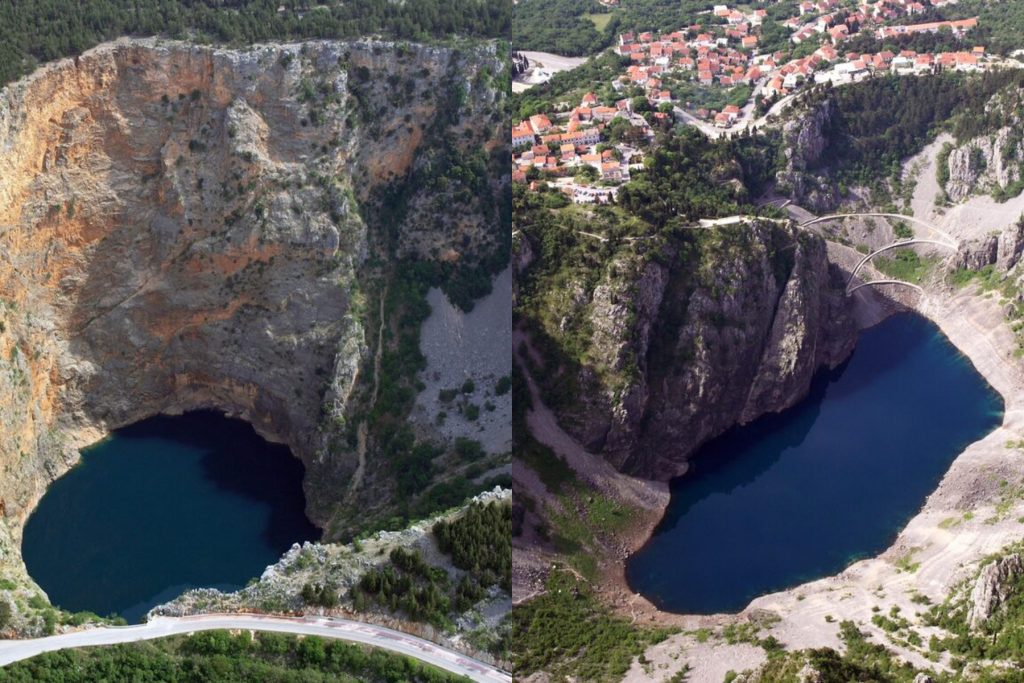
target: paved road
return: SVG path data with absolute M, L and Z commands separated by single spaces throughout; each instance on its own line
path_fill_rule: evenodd
M 554 73 L 573 69 L 587 61 L 588 57 L 568 57 L 546 52 L 530 51 L 517 51 L 528 59 L 533 66 L 540 66 L 545 70 Z
M 677 119 L 696 127 L 710 138 L 716 138 L 731 134 L 739 133 L 749 129 L 756 130 L 764 126 L 792 103 L 796 94 L 783 97 L 771 107 L 766 114 L 756 119 L 752 119 L 754 105 L 753 96 L 741 110 L 741 115 L 733 125 L 727 128 L 720 128 L 713 123 L 699 119 L 677 105 L 673 106 Z M 760 82 L 756 89 L 762 88 Z
M 529 60 L 530 68 L 528 72 L 512 82 L 513 92 L 522 92 L 537 84 L 547 82 L 555 73 L 573 69 L 585 62 L 587 58 L 583 57 L 566 57 L 550 53 L 529 51 L 518 51 Z
M 349 620 L 321 618 L 289 618 L 239 614 L 235 615 L 206 615 L 180 618 L 156 617 L 145 624 L 121 627 L 96 628 L 42 638 L 0 641 L 0 665 L 26 659 L 44 652 L 73 648 L 140 641 L 206 630 L 225 629 L 258 630 L 334 638 L 372 646 L 409 656 L 442 669 L 482 683 L 511 683 L 511 676 L 483 663 L 425 640 L 387 628 Z
M 726 226 L 753 222 L 758 221 L 769 221 L 784 225 L 789 223 L 789 219 L 778 219 L 759 216 L 736 215 L 715 219 L 699 219 L 698 223 L 701 228 L 711 228 L 719 226 Z

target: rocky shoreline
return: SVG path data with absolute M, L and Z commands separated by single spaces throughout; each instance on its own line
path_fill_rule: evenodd
M 295 545 L 248 586 L 238 591 L 228 593 L 208 588 L 189 590 L 173 600 L 153 608 L 145 617 L 224 613 L 248 613 L 337 615 L 387 626 L 423 637 L 490 663 L 496 663 L 492 654 L 477 647 L 474 641 L 495 634 L 501 620 L 511 610 L 511 597 L 497 586 L 492 586 L 486 598 L 456 618 L 454 633 L 448 633 L 427 624 L 400 619 L 383 610 L 356 611 L 349 595 L 349 589 L 358 583 L 364 573 L 388 563 L 391 549 L 418 550 L 430 565 L 443 568 L 455 584 L 465 572 L 455 567 L 439 549 L 431 530 L 437 521 L 458 518 L 464 507 L 417 522 L 400 531 L 381 531 L 366 539 L 348 544 L 309 542 Z M 305 584 L 334 586 L 340 602 L 333 608 L 311 608 L 304 603 L 301 593 Z M 497 487 L 476 496 L 466 504 L 509 503 L 512 498 L 512 490 Z
M 941 603 L 958 584 L 974 575 L 979 560 L 1024 537 L 1024 498 L 1008 499 L 998 481 L 1024 481 L 1024 461 L 1007 456 L 1024 437 L 1024 374 L 1015 333 L 1006 322 L 1001 303 L 970 285 L 958 290 L 943 282 L 932 282 L 921 300 L 900 291 L 896 300 L 862 289 L 853 313 L 861 330 L 901 310 L 914 310 L 932 320 L 1006 402 L 1003 424 L 959 455 L 917 515 L 902 530 L 888 549 L 876 557 L 856 562 L 841 573 L 758 598 L 739 614 L 685 615 L 665 612 L 631 590 L 625 579 L 625 560 L 648 540 L 668 505 L 667 495 L 638 515 L 628 527 L 605 542 L 611 551 L 600 565 L 600 576 L 592 585 L 605 604 L 635 624 L 676 627 L 682 632 L 645 651 L 645 666 L 635 662 L 625 681 L 658 681 L 687 663 L 690 667 L 687 681 L 719 683 L 726 671 L 754 669 L 766 660 L 765 650 L 747 643 L 729 644 L 715 638 L 701 642 L 692 635 L 699 629 L 718 629 L 735 623 L 767 623 L 760 636 L 773 635 L 788 649 L 819 647 L 841 648 L 838 623 L 848 619 L 918 667 L 936 666 L 920 648 L 894 646 L 884 629 L 872 623 L 873 608 L 886 612 L 897 607 L 907 618 L 924 612 L 920 602 Z M 517 548 L 517 564 L 533 566 L 532 591 L 542 590 L 543 569 L 559 558 L 537 552 L 520 562 Z M 852 248 L 829 243 L 830 260 L 847 269 L 860 256 Z M 631 477 L 633 486 L 665 486 Z M 564 455 L 567 445 L 551 441 L 555 451 Z M 927 642 L 930 630 L 922 626 L 918 630 Z M 524 591 L 516 599 L 529 597 Z
M 645 600 L 632 598 L 620 572 L 611 576 L 606 593 L 617 610 L 642 623 L 674 625 L 684 631 L 647 651 L 644 657 L 654 665 L 645 668 L 634 664 L 625 681 L 661 680 L 658 675 L 685 662 L 692 666 L 687 681 L 720 681 L 725 672 L 756 668 L 767 659 L 764 650 L 745 644 L 729 645 L 718 640 L 700 643 L 690 634 L 698 628 L 719 628 L 730 623 L 754 622 L 770 614 L 772 625 L 761 631 L 761 636 L 774 635 L 788 650 L 821 647 L 842 648 L 837 623 L 849 620 L 917 667 L 935 667 L 923 649 L 895 645 L 884 629 L 871 622 L 876 610 L 886 613 L 896 607 L 911 620 L 925 640 L 935 631 L 920 625 L 921 603 L 941 603 L 963 581 L 973 576 L 980 561 L 1024 537 L 1024 527 L 1019 520 L 1024 512 L 1024 499 L 1009 497 L 998 481 L 1024 481 L 1024 462 L 1013 456 L 1024 432 L 1024 369 L 1016 352 L 1017 339 L 1005 321 L 1001 305 L 970 287 L 965 290 L 931 288 L 915 310 L 934 322 L 1005 401 L 1004 423 L 958 456 L 917 515 L 904 527 L 889 548 L 876 557 L 856 562 L 839 574 L 757 598 L 740 613 L 708 616 L 669 614 L 656 609 Z

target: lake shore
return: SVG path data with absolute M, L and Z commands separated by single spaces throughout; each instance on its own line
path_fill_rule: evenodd
M 1024 536 L 1024 526 L 1018 520 L 1024 512 L 1024 501 L 1006 501 L 999 482 L 1024 480 L 1024 458 L 1006 444 L 1019 441 L 1024 433 L 1024 373 L 1014 352 L 1018 345 L 996 302 L 971 291 L 929 291 L 917 310 L 934 322 L 1006 402 L 1002 425 L 958 455 L 935 490 L 886 551 L 875 557 L 857 562 L 838 574 L 757 598 L 738 614 L 707 617 L 656 612 L 642 615 L 645 622 L 679 625 L 685 631 L 650 649 L 644 654 L 651 663 L 646 668 L 634 663 L 625 681 L 656 681 L 685 663 L 690 665 L 689 682 L 720 681 L 725 671 L 755 668 L 767 659 L 763 650 L 743 644 L 729 646 L 713 638 L 702 644 L 685 632 L 740 621 L 756 621 L 768 613 L 779 622 L 761 632 L 761 638 L 771 634 L 791 650 L 818 647 L 841 648 L 837 625 L 844 620 L 852 620 L 876 641 L 887 645 L 917 667 L 937 667 L 924 656 L 928 648 L 896 647 L 881 628 L 870 622 L 876 606 L 882 614 L 897 606 L 926 642 L 934 630 L 921 626 L 919 615 L 925 611 L 920 595 L 933 603 L 941 602 L 958 583 L 971 576 L 979 560 Z
M 1017 500 L 1007 507 L 998 481 L 1024 481 L 1024 457 L 1006 457 L 1017 453 L 1006 446 L 1024 437 L 1024 369 L 1014 352 L 1018 346 L 997 302 L 969 289 L 955 291 L 944 286 L 931 288 L 914 309 L 933 321 L 992 387 L 1005 399 L 1003 424 L 959 454 L 923 506 L 882 554 L 855 563 L 838 574 L 757 598 L 738 614 L 684 615 L 665 612 L 631 589 L 625 578 L 625 560 L 649 539 L 669 502 L 663 485 L 607 471 L 577 443 L 536 435 L 560 454 L 575 453 L 567 460 L 574 469 L 589 471 L 587 477 L 654 493 L 635 522 L 607 543 L 609 552 L 599 567 L 600 575 L 592 587 L 603 602 L 635 624 L 676 627 L 682 631 L 645 651 L 646 665 L 634 662 L 624 681 L 659 681 L 688 665 L 688 681 L 719 683 L 726 672 L 756 668 L 767 659 L 763 649 L 744 643 L 730 645 L 714 637 L 699 643 L 693 632 L 699 629 L 717 629 L 731 623 L 763 620 L 767 615 L 774 624 L 762 630 L 759 637 L 774 636 L 788 649 L 820 647 L 840 648 L 839 623 L 851 619 L 877 642 L 885 643 L 918 667 L 937 667 L 925 657 L 926 648 L 895 648 L 882 629 L 870 622 L 876 606 L 883 614 L 897 606 L 926 642 L 932 631 L 920 625 L 921 597 L 940 603 L 957 583 L 970 576 L 980 559 L 1023 537 L 1024 502 Z M 871 326 L 904 307 L 879 295 L 866 295 L 856 314 L 863 327 Z M 554 559 L 534 551 L 521 559 L 517 548 L 517 565 L 532 568 L 536 590 L 541 570 Z M 531 429 L 544 416 L 531 413 Z M 518 602 L 531 597 L 526 593 L 515 596 Z

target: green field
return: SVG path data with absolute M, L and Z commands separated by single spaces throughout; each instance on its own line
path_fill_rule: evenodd
M 608 24 L 612 17 L 612 13 L 590 13 L 582 15 L 591 21 L 599 32 L 603 32 Z

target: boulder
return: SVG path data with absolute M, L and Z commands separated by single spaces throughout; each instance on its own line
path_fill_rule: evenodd
M 1017 552 L 986 565 L 979 574 L 971 591 L 969 602 L 968 623 L 971 629 L 977 629 L 996 612 L 1012 593 L 1013 585 L 1024 573 L 1024 559 Z

